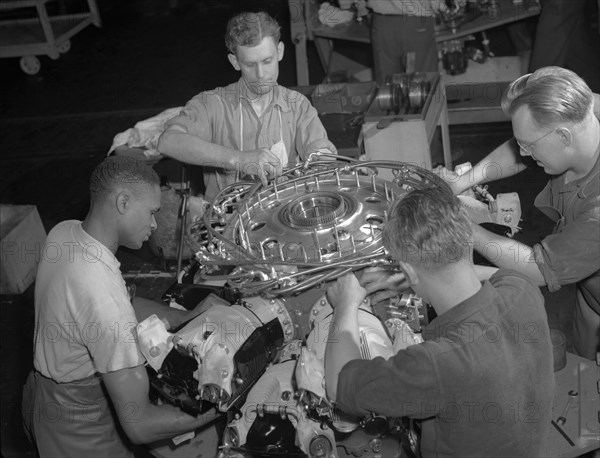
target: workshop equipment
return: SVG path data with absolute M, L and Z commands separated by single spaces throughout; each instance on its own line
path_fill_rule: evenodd
M 545 449 L 540 456 L 557 457 L 578 457 L 595 450 L 600 449 L 600 363 L 583 358 L 571 353 L 566 352 L 566 368 L 554 373 L 556 387 L 553 405 L 552 426 Z
M 265 185 L 260 182 L 238 182 L 220 190 L 201 220 L 192 224 L 188 233 L 196 246 L 196 271 L 189 270 L 178 278 L 187 285 L 192 280 L 197 289 L 217 285 L 233 299 L 227 304 L 211 303 L 207 310 L 171 335 L 156 315 L 140 323 L 137 330 L 141 350 L 149 363 L 151 384 L 161 398 L 193 414 L 201 414 L 213 405 L 230 416 L 223 437 L 222 457 L 234 457 L 238 450 L 250 454 L 263 454 L 273 446 L 274 437 L 285 431 L 285 440 L 278 442 L 276 456 L 303 452 L 316 457 L 315 451 L 328 450 L 337 457 L 398 456 L 402 432 L 394 419 L 369 416 L 358 422 L 345 419 L 326 398 L 323 366 L 327 331 L 331 328 L 332 308 L 324 294 L 323 285 L 349 272 L 371 266 L 397 272 L 398 266 L 382 246 L 382 232 L 392 204 L 411 189 L 437 188 L 444 185 L 441 178 L 429 171 L 405 163 L 388 161 L 363 162 L 352 158 L 317 152 L 310 155 L 305 162 L 286 167 L 281 177 Z M 426 305 L 412 293 L 375 306 L 363 300 L 358 318 L 361 354 L 366 359 L 392 356 L 397 345 L 419 342 L 417 334 L 427 322 Z M 382 169 L 392 169 L 393 180 L 387 181 L 378 176 Z M 193 302 L 186 295 L 180 299 L 187 309 Z M 258 431 L 273 431 L 277 434 L 263 434 Z M 336 438 L 335 431 L 345 434 Z
M 409 443 L 414 453 L 419 449 L 415 423 L 405 426 L 399 418 L 370 415 L 354 417 L 344 415 L 328 400 L 325 389 L 324 353 L 332 325 L 332 307 L 325 294 L 327 284 L 349 272 L 375 267 L 399 275 L 399 264 L 383 249 L 383 231 L 393 203 L 412 190 L 445 186 L 441 178 L 430 171 L 406 163 L 390 161 L 363 161 L 316 151 L 303 162 L 285 167 L 281 176 L 264 185 L 260 182 L 237 182 L 218 192 L 200 221 L 193 222 L 188 233 L 196 248 L 195 266 L 180 274 L 181 294 L 162 296 L 172 304 L 174 298 L 189 311 L 201 301 L 205 311 L 172 334 L 156 316 L 148 318 L 136 328 L 141 351 L 149 362 L 150 381 L 154 391 L 164 400 L 196 415 L 213 406 L 229 415 L 218 457 L 229 458 L 244 455 L 297 456 L 355 458 L 376 456 L 401 457 L 401 443 Z M 397 350 L 422 341 L 420 333 L 430 318 L 427 304 L 409 289 L 386 301 L 372 304 L 367 296 L 360 305 L 357 318 L 360 355 L 363 359 L 390 358 Z M 385 169 L 391 171 L 392 180 L 381 179 Z
M 47 5 L 52 0 L 14 0 L 0 2 L 0 35 L 2 39 L 0 43 L 0 58 L 15 57 L 21 57 L 19 62 L 21 70 L 29 75 L 36 75 L 41 68 L 41 63 L 36 56 L 45 55 L 54 60 L 70 50 L 71 44 L 69 39 L 91 24 L 101 28 L 101 21 L 95 0 L 86 0 L 88 10 L 84 13 L 48 15 Z M 35 13 L 34 18 L 29 14 L 23 18 L 6 18 L 9 14 L 14 16 L 16 10 L 21 10 L 25 13 L 30 13 L 33 8 Z
M 362 130 L 367 160 L 403 161 L 430 170 L 433 162 L 431 144 L 438 124 L 441 130 L 444 166 L 451 167 L 451 156 L 446 101 L 440 75 L 435 71 L 425 73 L 399 74 L 390 75 L 384 85 L 380 87 L 376 96 L 366 112 Z M 389 170 L 382 170 L 380 176 L 385 179 L 394 178 Z
M 568 392 L 569 396 L 566 404 L 563 410 L 558 418 L 557 417 L 556 423 L 560 425 L 564 425 L 566 422 L 568 413 L 575 400 L 577 399 L 578 393 L 577 391 L 572 390 Z
M 288 296 L 302 292 L 324 282 L 334 280 L 345 273 L 346 269 L 355 270 L 379 264 L 389 265 L 382 244 L 382 228 L 386 221 L 390 204 L 409 189 L 419 189 L 443 185 L 441 179 L 431 172 L 406 163 L 387 161 L 359 161 L 351 158 L 321 153 L 312 153 L 306 161 L 286 170 L 281 177 L 262 190 L 254 182 L 241 182 L 225 188 L 215 198 L 201 220 L 193 223 L 190 228 L 190 239 L 196 251 L 196 259 L 203 267 L 194 277 L 197 283 L 209 280 L 225 266 L 230 273 L 227 277 L 229 286 L 245 297 L 259 294 L 267 297 Z M 389 170 L 393 178 L 388 181 L 382 178 L 383 170 Z

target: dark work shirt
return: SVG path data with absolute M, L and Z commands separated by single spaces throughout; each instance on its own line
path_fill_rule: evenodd
M 554 388 L 552 353 L 546 313 L 540 289 L 525 277 L 515 272 L 500 270 L 487 281 L 476 294 L 433 320 L 423 331 L 424 342 L 400 351 L 390 359 L 354 360 L 345 365 L 340 374 L 338 385 L 338 406 L 343 410 L 356 415 L 365 415 L 371 412 L 393 417 L 405 416 L 423 420 L 421 452 L 423 457 L 455 456 L 460 457 L 531 457 L 540 456 L 550 425 Z
M 552 177 L 544 189 L 535 199 L 535 206 L 556 223 L 554 232 L 543 239 L 541 243 L 534 246 L 534 257 L 550 292 L 557 291 L 562 285 L 575 283 L 578 291 L 577 302 L 583 302 L 600 314 L 600 154 L 594 166 L 585 177 L 565 184 L 565 174 Z

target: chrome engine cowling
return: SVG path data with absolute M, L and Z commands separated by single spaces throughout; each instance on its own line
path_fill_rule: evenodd
M 194 279 L 194 283 L 221 280 L 244 296 L 284 297 L 302 292 L 336 278 L 344 273 L 370 266 L 390 264 L 381 242 L 382 228 L 386 221 L 391 203 L 412 189 L 446 185 L 435 174 L 410 164 L 379 161 L 360 162 L 352 159 L 334 156 L 327 160 L 315 161 L 313 155 L 306 162 L 287 170 L 285 174 L 264 188 L 260 183 L 237 183 L 225 189 L 214 198 L 210 211 L 205 212 L 202 220 L 191 226 L 190 235 L 195 244 L 197 261 L 202 266 Z M 378 177 L 379 168 L 391 168 L 395 178 L 391 182 Z
M 196 269 L 179 277 L 195 285 L 226 288 L 231 305 L 216 303 L 175 333 L 168 333 L 156 316 L 138 325 L 139 344 L 153 371 L 152 383 L 162 397 L 194 414 L 215 405 L 229 416 L 220 457 L 303 455 L 314 457 L 399 456 L 403 421 L 375 416 L 356 418 L 339 411 L 328 399 L 325 388 L 324 354 L 328 339 L 335 338 L 330 329 L 332 310 L 324 292 L 327 283 L 346 273 L 370 267 L 397 268 L 382 246 L 382 230 L 393 202 L 412 190 L 446 185 L 435 174 L 407 163 L 375 161 L 361 162 L 345 157 L 311 155 L 307 161 L 286 170 L 283 176 L 264 187 L 259 183 L 239 182 L 223 190 L 215 198 L 201 221 L 193 223 L 188 234 L 194 245 Z M 371 306 L 368 298 L 361 306 L 357 319 L 362 358 L 390 357 L 401 348 L 420 342 L 420 325 L 427 322 L 427 310 L 418 297 L 408 291 L 382 305 Z M 383 180 L 377 176 L 380 168 L 392 169 L 393 181 Z

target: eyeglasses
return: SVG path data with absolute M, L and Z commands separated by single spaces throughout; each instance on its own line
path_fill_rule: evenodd
M 525 152 L 527 154 L 531 156 L 533 156 L 533 152 L 532 148 L 535 144 L 551 134 L 557 130 L 555 129 L 554 129 L 536 140 L 528 144 L 525 144 L 521 143 L 515 136 L 515 140 L 521 150 Z

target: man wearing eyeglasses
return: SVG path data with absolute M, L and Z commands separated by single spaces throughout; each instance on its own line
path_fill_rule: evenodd
M 576 301 L 573 343 L 575 353 L 593 360 L 600 346 L 600 100 L 580 77 L 571 71 L 558 67 L 544 67 L 531 74 L 521 76 L 509 86 L 503 97 L 502 110 L 511 117 L 514 137 L 495 149 L 469 172 L 459 176 L 442 168 L 439 172 L 457 194 L 477 184 L 514 175 L 527 167 L 521 159 L 528 156 L 550 176 L 550 180 L 535 200 L 535 206 L 557 223 L 553 232 L 532 247 L 490 232 L 474 224 L 474 249 L 499 267 L 517 270 L 553 292 L 568 284 L 576 283 Z

